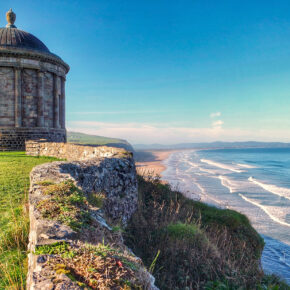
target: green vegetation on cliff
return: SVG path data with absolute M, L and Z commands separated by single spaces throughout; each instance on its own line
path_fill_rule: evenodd
M 122 139 L 112 138 L 94 135 L 84 134 L 85 133 L 71 132 L 67 132 L 67 139 L 69 143 L 73 143 L 87 145 L 97 145 L 104 146 L 104 145 L 113 147 L 122 148 L 123 148 L 130 151 L 134 151 L 133 147 L 127 141 Z
M 24 152 L 0 152 L 0 278 L 0 289 L 25 289 L 25 284 L 27 269 L 26 265 L 27 253 L 27 247 L 29 228 L 29 221 L 27 203 L 27 196 L 29 188 L 29 176 L 30 172 L 34 166 L 51 161 L 57 160 L 49 157 L 36 157 L 26 156 Z
M 260 260 L 264 244 L 263 240 L 250 224 L 247 217 L 235 211 L 227 209 L 219 209 L 200 202 L 187 199 L 179 192 L 171 189 L 169 185 L 162 184 L 158 178 L 149 177 L 145 179 L 139 176 L 139 200 L 138 209 L 133 216 L 125 232 L 126 242 L 136 255 L 142 258 L 145 265 L 151 269 L 156 280 L 156 285 L 162 289 L 289 289 L 288 286 L 272 276 L 264 276 L 260 264 Z

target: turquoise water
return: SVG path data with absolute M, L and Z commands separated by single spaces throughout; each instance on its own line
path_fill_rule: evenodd
M 189 150 L 173 153 L 165 162 L 167 169 L 163 174 L 164 178 L 184 192 L 189 198 L 198 199 L 207 203 L 222 207 L 230 208 L 246 214 L 249 218 L 252 224 L 265 240 L 266 244 L 263 254 L 262 263 L 265 272 L 278 274 L 290 284 L 290 148 L 271 149 L 231 149 L 209 150 Z

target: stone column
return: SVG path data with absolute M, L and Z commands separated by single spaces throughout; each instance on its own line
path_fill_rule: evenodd
M 53 84 L 54 82 L 54 88 L 53 92 L 54 96 L 54 103 L 53 101 L 54 109 L 54 128 L 58 128 L 60 127 L 59 124 L 59 93 L 58 78 L 60 78 L 56 75 L 54 75 Z
M 43 101 L 44 95 L 44 74 L 42 71 L 38 71 L 38 108 L 37 123 L 37 127 L 44 127 L 44 99 Z
M 60 108 L 60 125 L 62 129 L 65 129 L 65 79 L 63 76 L 61 79 L 61 91 Z
M 15 68 L 15 127 L 21 127 L 22 125 L 22 82 L 21 69 L 19 68 Z

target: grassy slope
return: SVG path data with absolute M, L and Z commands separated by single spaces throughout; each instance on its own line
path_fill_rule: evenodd
M 73 143 L 87 144 L 98 145 L 104 145 L 110 143 L 114 144 L 115 143 L 121 143 L 128 144 L 127 141 L 120 139 L 106 137 L 93 135 L 84 134 L 84 133 L 71 132 L 67 132 L 67 134 L 68 142 Z
M 114 138 L 105 137 L 101 136 L 84 134 L 85 133 L 71 132 L 67 132 L 67 139 L 69 143 L 73 143 L 91 145 L 103 145 L 120 148 L 124 148 L 125 149 L 133 152 L 134 150 L 130 143 L 129 144 L 126 140 Z
M 126 141 L 124 140 L 113 138 L 106 137 L 93 135 L 83 134 L 85 133 L 71 132 L 67 132 L 67 134 L 68 142 L 72 142 L 71 143 L 75 142 L 83 144 L 104 145 L 108 143 L 126 143 Z
M 24 289 L 27 269 L 26 266 L 26 254 L 29 226 L 29 222 L 27 204 L 27 195 L 29 187 L 29 174 L 32 168 L 36 165 L 55 160 L 49 157 L 36 157 L 26 156 L 24 152 L 0 152 L 0 289 Z
M 215 208 L 200 202 L 187 199 L 179 192 L 171 189 L 169 185 L 162 185 L 158 179 L 154 178 L 147 180 L 139 176 L 139 195 L 138 208 L 128 225 L 125 235 L 127 244 L 143 261 L 146 266 L 151 268 L 157 284 L 160 289 L 255 289 L 290 289 L 289 287 L 274 276 L 264 276 L 260 268 L 260 259 L 264 244 L 262 239 L 250 224 L 246 216 L 232 210 Z

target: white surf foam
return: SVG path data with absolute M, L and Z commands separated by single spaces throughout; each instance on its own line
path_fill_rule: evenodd
M 272 193 L 281 197 L 282 197 L 286 198 L 290 200 L 290 189 L 288 188 L 279 187 L 275 185 L 262 183 L 263 182 L 259 181 L 252 177 L 249 177 L 248 180 L 255 184 Z
M 207 193 L 204 187 L 196 181 L 197 188 L 198 187 L 201 191 L 202 195 L 199 197 L 201 197 L 201 201 L 205 202 L 209 202 L 211 205 L 213 201 L 215 205 L 220 207 L 222 205 L 221 201 L 215 198 L 208 194 Z
M 238 166 L 245 168 L 250 168 L 248 169 L 254 168 L 258 168 L 256 166 L 245 164 L 237 163 Z
M 272 214 L 267 207 L 260 204 L 259 203 L 252 200 L 246 197 L 242 194 L 239 194 L 239 196 L 240 196 L 246 201 L 260 208 L 274 221 L 282 225 L 284 225 L 290 227 L 290 224 L 281 220 Z
M 201 162 L 206 163 L 210 165 L 224 169 L 235 172 L 239 173 L 243 172 L 243 171 L 233 166 L 226 164 L 215 162 L 214 161 L 205 159 L 201 159 Z
M 222 177 L 221 175 L 217 177 L 221 180 L 221 184 L 225 187 L 229 189 L 230 193 L 233 193 L 235 190 L 235 186 L 233 184 L 227 177 L 223 176 Z
M 212 175 L 218 174 L 216 173 L 218 172 L 213 170 L 202 168 L 200 165 L 200 164 L 192 162 L 188 160 L 184 161 L 192 167 L 187 170 L 189 171 L 193 169 L 193 168 L 197 168 L 199 171 L 211 174 Z

